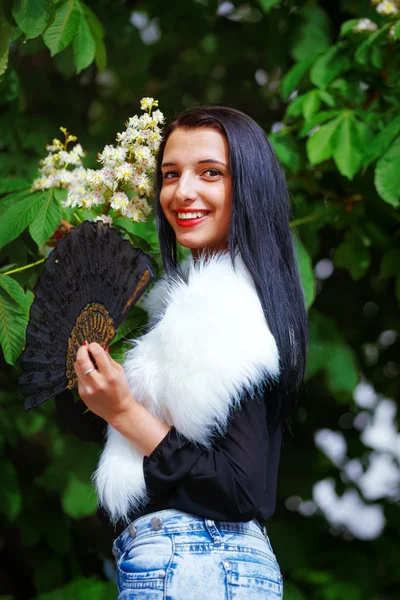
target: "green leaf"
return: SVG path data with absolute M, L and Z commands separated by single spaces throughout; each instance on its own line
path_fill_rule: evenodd
M 109 346 L 112 346 L 122 338 L 134 339 L 143 333 L 144 328 L 146 327 L 147 321 L 147 315 L 146 311 L 142 308 L 136 305 L 133 308 L 118 329 L 116 335 Z
M 62 505 L 65 513 L 74 518 L 79 518 L 90 515 L 95 514 L 97 509 L 97 497 L 90 482 L 82 482 L 73 475 L 71 475 L 66 489 L 62 495 Z
M 363 163 L 366 167 L 372 162 L 382 156 L 390 146 L 394 140 L 400 133 L 400 115 L 398 115 L 373 138 L 367 148 Z
M 2 222 L 0 230 L 0 248 L 7 244 L 19 236 L 31 222 L 40 209 L 43 202 L 45 202 L 47 192 L 39 192 L 27 195 L 29 196 L 24 195 L 8 207 L 2 214 Z
M 22 506 L 22 497 L 19 487 L 17 471 L 12 463 L 3 458 L 0 461 L 0 479 L 1 483 L 0 490 L 0 512 L 4 514 L 10 521 L 14 520 L 21 510 Z
M 0 216 L 2 215 L 13 205 L 27 197 L 30 193 L 28 188 L 23 188 L 23 189 L 12 192 L 0 198 Z
M 299 62 L 292 67 L 286 74 L 282 79 L 281 88 L 281 94 L 284 100 L 287 100 L 292 92 L 294 91 L 308 71 L 310 67 L 313 63 L 315 59 L 313 55 Z
M 332 140 L 332 144 L 333 150 L 332 155 L 341 174 L 352 180 L 361 165 L 363 160 L 363 153 L 370 135 L 370 129 L 363 123 L 355 120 L 351 114 L 344 113 L 344 117 L 341 122 Z
M 325 90 L 321 89 L 319 91 L 318 89 L 318 94 L 321 100 L 326 104 L 332 108 L 336 106 L 336 102 L 334 96 L 330 93 Z
M 310 332 L 310 339 L 307 366 L 305 379 L 308 380 L 318 372 L 323 371 L 326 375 L 328 388 L 333 395 L 338 395 L 342 392 L 352 394 L 359 378 L 358 369 L 354 355 L 350 347 L 346 345 L 334 320 L 320 313 L 312 308 L 309 314 Z M 337 396 L 337 400 L 341 399 Z
M 344 100 L 344 106 L 354 106 L 356 105 L 361 106 L 365 101 L 367 97 L 365 90 L 361 87 L 359 82 L 346 79 L 342 78 L 337 78 L 332 81 L 329 86 L 330 90 L 334 90 L 336 92 L 334 96 Z
M 32 437 L 42 430 L 46 422 L 46 417 L 41 413 L 37 411 L 30 411 L 16 417 L 16 426 L 19 432 L 24 438 L 28 438 Z
M 101 23 L 95 14 L 90 8 L 90 7 L 85 4 L 81 3 L 80 7 L 88 23 L 92 33 L 93 37 L 97 40 L 97 39 L 102 40 L 104 37 L 104 29 Z
M 104 44 L 103 40 L 96 39 L 96 47 L 95 60 L 97 68 L 99 72 L 103 72 L 105 70 L 107 63 L 107 53 L 105 44 Z
M 345 48 L 342 47 L 343 42 L 331 48 L 320 57 L 316 61 L 310 71 L 310 78 L 314 85 L 324 88 L 334 79 L 340 74 L 350 70 L 352 66 L 352 61 Z
M 258 0 L 259 5 L 260 5 L 264 12 L 268 13 L 271 8 L 280 2 L 280 0 Z
M 28 314 L 28 308 L 29 304 L 24 291 L 20 284 L 11 277 L 9 276 L 0 276 L 0 285 L 10 296 L 16 304 L 24 313 Z
M 30 187 L 30 183 L 24 179 L 18 178 L 0 178 L 0 194 L 3 194 L 19 190 L 26 189 Z
M 315 127 L 341 114 L 341 111 L 337 110 L 331 110 L 329 111 L 322 111 L 314 115 L 308 120 L 304 124 L 299 133 L 299 137 L 300 139 L 305 136 Z
M 305 99 L 305 95 L 300 95 L 302 96 L 296 96 L 289 104 L 286 111 L 286 117 L 297 117 L 301 115 L 302 115 L 303 109 L 303 104 Z
M 340 37 L 345 37 L 350 34 L 356 35 L 360 35 L 359 33 L 355 32 L 353 32 L 353 27 L 359 23 L 360 19 L 351 19 L 346 21 L 341 24 L 340 33 Z
M 328 343 L 325 347 L 326 352 L 325 356 L 328 363 L 327 374 L 327 381 L 328 387 L 332 394 L 335 395 L 343 391 L 347 392 L 352 394 L 359 379 L 358 370 L 353 351 L 346 345 Z
M 327 14 L 320 6 L 312 5 L 306 5 L 299 9 L 299 23 L 294 29 L 291 39 L 292 46 L 291 51 L 292 57 L 297 61 L 301 61 L 318 55 L 329 48 L 331 44 L 331 25 Z
M 25 33 L 26 39 L 34 38 L 42 34 L 48 25 L 53 21 L 55 14 L 55 8 L 53 0 L 14 0 L 12 13 L 15 20 L 21 30 Z
M 331 582 L 326 587 L 324 591 L 324 600 L 341 600 L 344 598 L 347 600 L 363 600 L 363 593 L 360 589 L 357 583 L 352 583 L 344 581 L 337 580 Z
M 289 105 L 287 109 L 286 116 L 297 117 L 301 115 L 307 120 L 311 118 L 319 110 L 321 103 L 321 101 L 318 90 L 314 89 L 301 96 L 296 97 Z
M 16 267 L 17 267 L 17 263 L 9 263 L 11 264 L 7 264 L 0 268 L 0 274 L 7 271 L 12 269 Z
M 311 258 L 298 236 L 294 234 L 295 245 L 297 253 L 297 258 L 300 276 L 305 297 L 305 301 L 307 309 L 312 305 L 315 299 L 316 288 L 315 281 Z
M 12 26 L 5 20 L 0 23 L 0 76 L 6 71 L 8 63 L 9 45 L 11 40 L 12 32 Z M 1 18 L 1 12 L 0 15 Z
M 43 194 L 45 198 L 43 203 L 29 227 L 30 234 L 37 244 L 39 249 L 43 246 L 43 245 L 55 231 L 60 223 L 62 211 L 59 202 L 56 200 L 53 189 L 50 189 Z
M 355 59 L 359 64 L 363 65 L 367 65 L 371 56 L 371 52 L 374 45 L 381 41 L 384 36 L 385 40 L 383 40 L 386 44 L 386 37 L 389 26 L 389 23 L 381 28 L 375 31 L 368 36 L 358 48 L 355 54 Z
M 345 241 L 338 245 L 334 252 L 334 262 L 336 266 L 348 269 L 353 280 L 358 280 L 364 276 L 371 262 L 369 251 L 363 243 L 359 235 L 351 231 L 346 232 Z
M 320 128 L 311 135 L 307 141 L 307 155 L 312 165 L 320 163 L 328 159 L 332 156 L 333 149 L 332 142 L 333 137 L 342 120 L 342 116 L 340 114 L 338 117 L 321 126 Z
M 15 27 L 14 27 L 12 32 L 11 41 L 15 41 L 20 38 L 23 34 L 22 30 L 17 26 Z
M 326 585 L 333 581 L 333 575 L 329 571 L 317 570 L 306 568 L 297 568 L 296 571 L 296 580 L 303 581 L 313 583 L 320 585 Z
M 302 106 L 302 110 L 304 118 L 308 120 L 313 115 L 318 112 L 321 105 L 321 102 L 318 90 L 312 90 L 305 95 L 304 100 Z
M 20 80 L 18 75 L 15 69 L 9 68 L 5 73 L 2 78 L 1 86 L 2 88 L 0 96 L 0 105 L 5 105 L 13 103 L 19 99 L 20 95 Z
M 80 578 L 75 579 L 62 588 L 58 588 L 46 593 L 42 593 L 35 596 L 34 600 L 108 600 L 115 597 L 115 585 L 114 581 L 107 582 L 98 580 L 93 578 L 78 577 Z
M 13 279 L 8 276 L 0 276 L 0 343 L 2 347 L 5 359 L 7 363 L 13 365 L 18 357 L 21 353 L 25 343 L 25 332 L 29 318 L 29 313 L 28 302 L 22 287 Z
M 34 299 L 34 294 L 30 289 L 26 290 L 26 296 L 28 304 L 28 310 L 29 310 L 32 303 Z
M 382 69 L 387 51 L 386 47 L 376 45 L 372 47 L 371 54 L 371 64 L 377 69 Z
M 400 20 L 398 20 L 394 26 L 394 32 L 393 39 L 394 41 L 398 41 L 400 38 Z
M 271 142 L 280 161 L 291 171 L 296 174 L 299 171 L 301 164 L 300 152 L 295 140 L 289 135 L 270 134 L 268 138 Z
M 375 171 L 374 183 L 379 194 L 382 199 L 396 208 L 400 206 L 400 135 L 394 142 L 390 148 L 378 162 Z
M 51 56 L 53 56 L 68 46 L 73 40 L 78 28 L 81 14 L 78 5 L 77 0 L 69 0 L 66 3 L 61 5 L 57 10 L 53 23 L 46 31 L 43 37 L 45 43 L 51 52 Z
M 93 37 L 95 41 L 95 59 L 97 68 L 101 73 L 105 69 L 107 60 L 106 55 L 106 49 L 105 45 L 103 41 L 104 35 L 104 30 L 102 25 L 96 16 L 93 12 L 89 7 L 85 5 L 81 5 L 88 24 L 90 28 Z
M 148 241 L 141 236 L 136 233 L 138 229 L 139 224 L 132 221 L 123 217 L 119 217 L 114 220 L 114 225 L 126 232 L 130 241 L 131 241 L 132 245 L 141 249 L 146 252 L 151 252 L 151 246 Z
M 84 15 L 82 13 L 81 15 L 76 35 L 73 42 L 73 46 L 76 68 L 77 66 L 77 74 L 90 65 L 94 61 L 96 50 L 96 43 L 88 23 Z
M 4 21 L 3 20 L 7 22 L 11 25 L 13 29 L 17 27 L 17 24 L 12 14 L 13 4 L 13 0 L 0 0 L 0 21 Z
M 60 203 L 66 200 L 66 199 L 68 195 L 68 190 L 67 190 L 63 188 L 59 188 L 55 187 L 57 188 L 53 188 L 54 194 L 55 199 Z

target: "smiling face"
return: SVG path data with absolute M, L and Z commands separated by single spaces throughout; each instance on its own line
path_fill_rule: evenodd
M 165 146 L 162 165 L 162 187 L 160 195 L 160 203 L 165 216 L 175 233 L 177 242 L 181 245 L 190 249 L 195 257 L 204 249 L 217 250 L 228 250 L 228 235 L 231 217 L 231 198 L 232 186 L 229 165 L 229 150 L 227 141 L 224 135 L 215 129 L 208 127 L 202 127 L 195 129 L 177 128 L 168 138 Z

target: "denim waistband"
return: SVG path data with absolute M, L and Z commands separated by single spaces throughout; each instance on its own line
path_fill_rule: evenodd
M 145 515 L 133 521 L 126 528 L 115 540 L 113 546 L 115 550 L 121 551 L 125 545 L 128 538 L 132 536 L 133 530 L 135 539 L 144 536 L 155 534 L 167 534 L 202 531 L 208 531 L 212 538 L 218 537 L 219 532 L 236 532 L 253 536 L 263 539 L 265 539 L 266 532 L 256 519 L 249 522 L 235 522 L 217 521 L 197 516 L 174 509 L 166 509 Z

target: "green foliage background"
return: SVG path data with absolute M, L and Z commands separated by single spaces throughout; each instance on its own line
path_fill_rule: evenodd
M 95 166 L 96 153 L 107 143 L 112 143 L 128 117 L 138 112 L 140 97 L 154 96 L 168 120 L 187 106 L 199 103 L 224 103 L 246 112 L 264 127 L 286 169 L 292 200 L 299 261 L 309 312 L 311 335 L 306 381 L 296 416 L 293 438 L 287 439 L 283 448 L 276 513 L 267 528 L 284 575 L 285 600 L 377 600 L 398 598 L 400 581 L 398 569 L 399 513 L 394 498 L 380 498 L 387 524 L 378 539 L 358 540 L 342 525 L 329 523 L 320 509 L 308 515 L 292 507 L 311 498 L 315 481 L 332 477 L 338 496 L 357 485 L 343 478 L 339 468 L 313 444 L 315 431 L 327 428 L 343 433 L 350 457 L 360 457 L 366 469 L 372 452 L 362 443 L 354 419 L 360 411 L 353 398 L 356 385 L 365 378 L 382 397 L 399 398 L 399 338 L 387 345 L 380 340 L 383 331 L 399 332 L 400 264 L 400 21 L 398 15 L 385 16 L 368 0 L 317 1 L 267 0 L 221 3 L 216 0 L 188 0 L 184 2 L 83 0 L 0 0 L 0 345 L 0 598 L 71 599 L 106 599 L 116 597 L 111 544 L 114 533 L 95 516 L 96 499 L 89 482 L 100 449 L 95 443 L 79 441 L 56 415 L 53 401 L 25 414 L 17 383 L 29 309 L 44 257 L 51 251 L 61 219 L 77 224 L 71 210 L 61 208 L 59 190 L 33 194 L 28 191 L 48 142 L 58 136 L 60 124 L 76 135 L 89 154 L 85 166 Z M 153 219 L 144 224 L 125 224 L 127 237 L 149 250 L 160 265 Z M 130 337 L 144 316 L 135 309 L 111 349 L 115 358 L 124 351 L 123 335 Z M 376 31 L 354 32 L 352 28 L 362 18 L 371 18 L 377 25 Z M 325 258 L 335 268 L 329 277 L 322 276 L 316 266 Z M 93 211 L 80 210 L 80 219 L 94 217 Z

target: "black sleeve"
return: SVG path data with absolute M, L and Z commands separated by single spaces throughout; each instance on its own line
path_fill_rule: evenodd
M 267 425 L 266 403 L 263 396 L 243 399 L 241 408 L 231 416 L 225 435 L 215 441 L 210 449 L 196 447 L 181 435 L 173 427 L 151 454 L 142 461 L 147 491 L 152 502 L 173 490 L 177 508 L 196 514 L 201 510 L 210 508 L 217 519 L 219 514 L 231 520 L 246 521 L 253 519 L 261 506 L 265 492 L 265 482 L 267 466 L 269 441 Z

